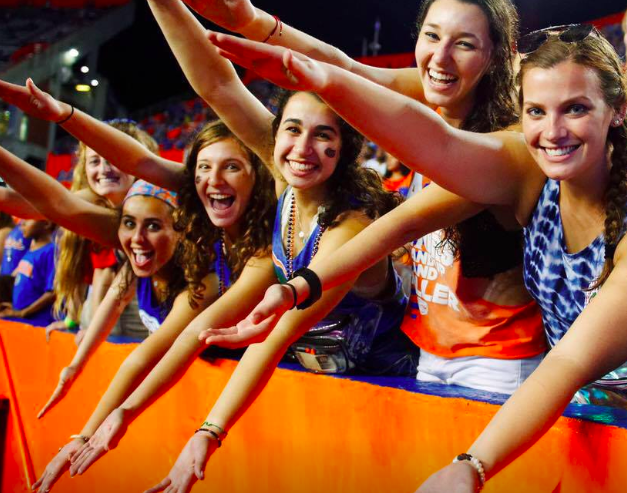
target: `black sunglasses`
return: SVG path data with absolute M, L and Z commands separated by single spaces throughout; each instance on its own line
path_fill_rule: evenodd
M 517 50 L 519 54 L 523 55 L 532 53 L 542 46 L 552 36 L 557 36 L 561 42 L 572 43 L 584 40 L 587 37 L 593 32 L 596 32 L 596 28 L 590 24 L 570 24 L 568 25 L 552 26 L 529 33 L 519 38 L 517 45 Z

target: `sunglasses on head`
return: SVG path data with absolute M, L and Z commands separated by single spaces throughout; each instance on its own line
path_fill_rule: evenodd
M 592 32 L 596 32 L 596 28 L 590 24 L 570 24 L 568 25 L 552 26 L 526 34 L 520 38 L 517 43 L 517 50 L 519 54 L 524 55 L 532 53 L 541 47 L 552 36 L 557 36 L 560 41 L 567 43 L 572 43 L 581 41 L 588 37 Z

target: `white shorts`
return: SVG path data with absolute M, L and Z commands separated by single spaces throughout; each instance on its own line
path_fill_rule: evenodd
M 511 395 L 524 381 L 540 363 L 545 354 L 530 358 L 508 360 L 476 356 L 453 358 L 445 358 L 431 354 L 421 349 L 417 377 L 419 381 L 457 385 L 485 391 L 507 394 Z

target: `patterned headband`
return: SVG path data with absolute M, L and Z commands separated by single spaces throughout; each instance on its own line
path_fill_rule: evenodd
M 124 200 L 125 201 L 134 196 L 144 196 L 153 197 L 161 200 L 168 204 L 174 208 L 178 207 L 177 193 L 171 191 L 157 186 L 142 180 L 137 180 L 130 188 Z

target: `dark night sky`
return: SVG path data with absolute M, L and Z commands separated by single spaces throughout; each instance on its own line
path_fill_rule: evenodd
M 360 56 L 363 38 L 372 39 L 375 19 L 380 17 L 381 23 L 380 43 L 382 47 L 381 53 L 396 53 L 413 51 L 414 20 L 421 0 L 313 0 L 309 1 L 257 0 L 255 5 L 278 16 L 284 21 L 309 33 L 339 47 L 352 56 Z M 145 2 L 141 0 L 137 3 L 136 18 L 133 26 L 102 47 L 99 63 L 99 72 L 109 79 L 114 93 L 118 101 L 132 112 L 171 97 L 181 95 L 190 89 L 166 44 Z M 521 16 L 522 32 L 552 25 L 579 22 L 612 14 L 627 8 L 627 0 L 515 0 Z

